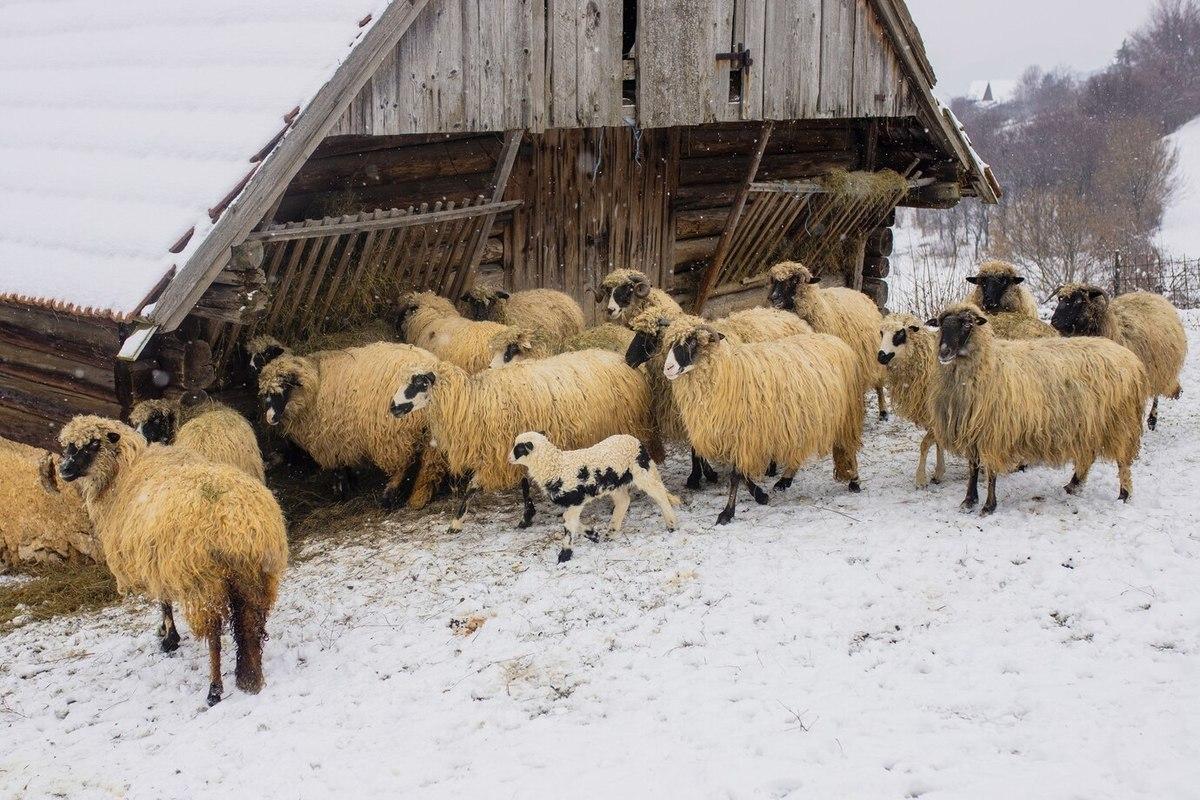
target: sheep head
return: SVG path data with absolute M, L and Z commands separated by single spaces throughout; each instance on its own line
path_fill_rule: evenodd
M 513 447 L 508 456 L 509 463 L 516 465 L 521 464 L 551 446 L 547 438 L 540 432 L 528 431 L 522 433 L 515 437 Z
M 492 357 L 489 368 L 497 368 L 527 357 L 534 346 L 532 332 L 512 325 L 495 334 L 489 341 L 489 347 Z
M 122 452 L 130 448 L 137 449 L 145 446 L 145 439 L 130 427 L 118 421 L 97 416 L 85 415 L 75 417 L 64 425 L 59 434 L 62 455 L 58 465 L 58 477 L 67 482 L 80 481 L 84 498 L 93 499 L 103 491 L 118 472 Z
M 795 311 L 797 304 L 797 300 L 808 291 L 808 286 L 819 283 L 819 278 L 814 277 L 809 269 L 799 262 L 782 262 L 773 266 L 769 272 L 770 280 L 768 298 L 769 303 L 775 308 L 787 311 Z
M 437 377 L 436 373 L 426 368 L 418 368 L 403 382 L 394 395 L 390 405 L 390 413 L 395 417 L 399 418 L 420 410 L 429 405 Z
M 877 358 L 880 364 L 887 365 L 908 346 L 913 336 L 929 335 L 922 330 L 922 325 L 917 317 L 907 314 L 894 313 L 887 316 L 883 321 L 880 332 L 880 343 Z
M 477 286 L 462 295 L 460 299 L 467 311 L 466 316 L 471 319 L 479 321 L 488 320 L 495 320 L 500 314 L 510 296 L 508 292 L 500 288 L 485 286 Z
M 1064 336 L 1102 336 L 1104 320 L 1108 310 L 1109 298 L 1103 289 L 1087 284 L 1074 283 L 1060 286 L 1052 296 L 1058 300 L 1051 321 L 1052 326 Z
M 684 317 L 672 324 L 663 337 L 669 348 L 663 369 L 664 376 L 669 380 L 674 380 L 695 368 L 698 362 L 710 348 L 717 346 L 725 338 L 723 334 L 707 323 L 694 317 Z
M 256 383 L 266 365 L 278 357 L 290 353 L 290 349 L 273 337 L 266 335 L 261 335 L 252 338 L 245 346 L 251 380 Z
M 173 444 L 179 423 L 176 405 L 169 400 L 146 400 L 134 406 L 129 415 L 129 424 L 145 437 L 149 443 Z
M 634 336 L 626 352 L 625 359 L 628 366 L 635 368 L 646 362 L 659 351 L 664 336 L 672 322 L 671 318 L 662 314 L 659 309 L 650 308 L 635 317 L 629 324 Z
M 264 369 L 259 381 L 259 399 L 263 409 L 265 423 L 273 426 L 282 424 L 288 416 L 295 417 L 302 414 L 318 388 L 318 374 L 308 359 L 286 354 L 274 360 Z
M 609 320 L 619 320 L 635 301 L 646 298 L 649 294 L 652 288 L 646 275 L 638 271 L 627 269 L 616 269 L 607 275 L 601 285 L 601 291 L 597 297 L 597 301 L 605 304 Z
M 1019 299 L 1010 290 L 1024 282 L 1024 277 L 1018 274 L 1015 266 L 1006 262 L 993 260 L 982 263 L 977 274 L 966 278 L 967 282 L 977 287 L 972 294 L 972 302 L 979 306 L 986 312 L 1013 311 L 1019 310 L 1020 304 Z
M 988 335 L 981 332 L 987 324 L 988 320 L 977 306 L 969 303 L 951 305 L 937 317 L 929 320 L 926 325 L 939 329 L 938 352 L 938 360 L 941 365 L 948 365 L 959 359 L 969 358 L 976 350 L 978 337 Z

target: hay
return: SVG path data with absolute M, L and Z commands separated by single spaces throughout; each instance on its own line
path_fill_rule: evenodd
M 28 576 L 28 580 L 0 585 L 0 633 L 8 632 L 28 624 L 66 615 L 91 612 L 119 602 L 115 581 L 106 566 L 99 564 L 78 565 L 64 564 L 22 565 L 14 574 Z
M 322 350 L 335 350 L 362 346 L 381 341 L 399 341 L 400 337 L 392 324 L 380 319 L 370 319 L 354 327 L 328 332 L 317 332 L 297 341 L 291 346 L 299 356 Z
M 843 202 L 860 202 L 887 200 L 894 196 L 901 196 L 907 192 L 908 186 L 907 180 L 894 170 L 886 169 L 874 172 L 860 171 L 852 172 L 836 168 L 817 181 L 827 190 L 827 193 Z

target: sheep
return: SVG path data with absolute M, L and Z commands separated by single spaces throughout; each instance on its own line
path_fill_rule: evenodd
M 738 485 L 744 480 L 757 503 L 766 504 L 769 496 L 752 481 L 776 462 L 784 471 L 775 488 L 788 489 L 799 466 L 811 457 L 833 454 L 835 480 L 847 482 L 851 491 L 860 491 L 857 456 L 860 447 L 864 412 L 863 394 L 867 383 L 857 354 L 840 338 L 825 334 L 798 335 L 768 342 L 734 344 L 708 324 L 683 316 L 666 331 L 663 340 L 668 353 L 663 368 L 692 446 L 703 459 L 732 464 L 728 501 L 716 520 L 718 525 L 729 523 L 734 517 Z
M 945 473 L 943 446 L 935 441 L 930 400 L 932 384 L 936 376 L 936 343 L 933 335 L 916 316 L 908 314 L 893 313 L 885 317 L 882 324 L 878 359 L 887 369 L 887 383 L 894 410 L 926 432 L 920 445 L 918 466 L 913 482 L 921 489 L 930 483 L 926 470 L 927 455 L 931 444 L 936 448 L 936 460 L 932 483 L 939 484 Z
M 613 511 L 609 527 L 610 533 L 620 531 L 630 502 L 630 485 L 638 487 L 657 504 L 669 530 L 675 530 L 679 520 L 673 507 L 681 501 L 666 490 L 658 470 L 645 446 L 635 437 L 623 434 L 610 436 L 592 447 L 569 451 L 560 450 L 541 433 L 528 431 L 516 436 L 508 462 L 525 467 L 530 482 L 537 484 L 554 503 L 564 508 L 564 532 L 557 562 L 562 563 L 573 557 L 573 538 L 581 533 L 580 516 L 587 504 L 600 497 L 612 496 Z M 597 540 L 594 532 L 590 529 L 583 533 L 588 539 Z
M 815 332 L 831 334 L 847 342 L 860 359 L 862 370 L 872 378 L 868 385 L 874 387 L 877 399 L 879 418 L 886 421 L 888 414 L 884 392 L 885 370 L 877 361 L 877 338 L 882 316 L 874 302 L 863 293 L 849 288 L 838 287 L 824 288 L 805 266 L 797 262 L 781 262 L 770 269 L 769 303 L 776 308 L 793 312 L 810 325 Z
M 77 483 L 120 593 L 139 592 L 161 603 L 166 626 L 159 643 L 165 652 L 179 646 L 170 604 L 180 603 L 193 635 L 208 642 L 210 661 L 209 706 L 220 701 L 223 691 L 220 660 L 221 634 L 226 617 L 230 620 L 236 650 L 236 686 L 246 693 L 258 693 L 264 684 L 261 656 L 266 624 L 289 554 L 283 514 L 270 490 L 235 467 L 212 462 L 187 449 L 148 444 L 143 436 L 121 422 L 94 416 L 79 416 L 65 424 L 58 437 L 64 451 L 57 471 L 62 480 Z
M 493 321 L 506 325 L 544 332 L 551 342 L 564 342 L 584 329 L 585 322 L 582 309 L 575 300 L 563 292 L 547 289 L 534 289 L 510 293 L 502 289 L 476 286 L 462 296 L 461 300 L 467 308 L 467 318 L 478 321 Z
M 493 357 L 488 342 L 506 326 L 498 322 L 469 320 L 461 316 L 450 301 L 430 291 L 404 294 L 400 302 L 396 325 L 402 331 L 405 341 L 422 348 L 472 373 L 488 368 Z
M 320 359 L 283 354 L 267 365 L 260 378 L 259 396 L 267 425 L 276 426 L 307 450 L 322 469 L 339 469 L 338 494 L 343 498 L 348 494 L 352 468 L 369 461 L 383 470 L 389 479 L 383 495 L 383 507 L 390 510 L 405 504 L 416 510 L 428 504 L 444 474 L 444 461 L 430 445 L 424 414 L 397 421 L 388 414 L 388 403 L 396 382 L 409 373 L 414 364 L 424 364 L 432 357 L 425 351 L 410 345 L 382 342 L 358 348 L 325 352 Z
M 989 260 L 981 264 L 976 275 L 967 277 L 966 281 L 974 286 L 966 301 L 982 309 L 992 325 L 993 335 L 1006 339 L 1056 338 L 1059 334 L 1053 327 L 1039 319 L 1036 300 L 1023 284 L 1025 280 L 1011 263 L 997 260 Z
M 604 302 L 609 321 L 624 320 L 625 324 L 651 306 L 671 314 L 682 313 L 681 307 L 665 292 L 651 286 L 647 277 L 643 273 L 628 269 L 617 269 L 610 272 L 603 280 L 599 289 L 594 292 L 598 304 Z
M 540 430 L 568 449 L 591 446 L 616 433 L 629 433 L 645 443 L 657 462 L 663 459 L 661 444 L 653 439 L 649 416 L 650 404 L 649 389 L 644 375 L 626 366 L 619 354 L 598 350 L 588 350 L 537 360 L 524 361 L 471 375 L 451 362 L 430 358 L 423 364 L 412 366 L 394 384 L 391 414 L 403 418 L 425 409 L 432 436 L 446 455 L 452 475 L 472 476 L 463 488 L 459 510 L 450 527 L 460 531 L 472 495 L 479 490 L 498 491 L 521 485 L 525 510 L 519 527 L 530 525 L 535 511 L 529 492 L 529 482 L 507 458 L 514 436 L 530 429 Z
M 264 465 L 253 428 L 243 416 L 228 406 L 211 400 L 202 391 L 185 395 L 177 400 L 151 400 L 143 401 L 134 406 L 129 415 L 129 423 L 150 442 L 185 447 L 210 460 L 235 467 L 261 482 L 265 480 Z
M 987 317 L 973 304 L 958 302 L 927 323 L 940 329 L 938 340 L 939 371 L 933 384 L 932 405 L 935 438 L 947 449 L 970 460 L 968 491 L 962 506 L 967 511 L 978 502 L 978 474 L 980 466 L 987 470 L 988 494 L 982 513 L 988 515 L 996 509 L 996 477 L 1022 464 L 1074 465 L 1074 475 L 1064 489 L 1072 495 L 1080 490 L 1096 457 L 1115 460 L 1120 483 L 1119 499 L 1127 502 L 1133 493 L 1130 466 L 1140 447 L 1142 410 L 1150 393 L 1145 369 L 1133 352 L 1104 338 L 1092 337 L 1023 340 L 1002 340 L 994 335 Z
M 103 557 L 80 496 L 74 487 L 45 491 L 45 477 L 53 477 L 54 465 L 48 451 L 0 437 L 0 526 L 0 567 L 11 568 L 22 562 L 49 563 L 98 561 Z
M 601 349 L 621 353 L 625 352 L 633 338 L 633 332 L 627 328 L 608 323 L 586 329 L 562 341 L 557 341 L 540 329 L 528 329 L 510 325 L 492 337 L 489 346 L 492 356 L 490 367 L 495 368 L 527 358 L 544 358 L 562 353 L 590 349 Z
M 662 441 L 687 443 L 687 432 L 673 399 L 669 383 L 663 374 L 666 353 L 661 346 L 662 336 L 672 323 L 684 317 L 683 312 L 675 312 L 651 306 L 633 318 L 629 325 L 636 334 L 625 354 L 627 364 L 634 368 L 648 362 L 647 377 L 651 388 L 653 408 L 652 416 Z M 811 327 L 793 314 L 773 309 L 750 308 L 712 322 L 712 327 L 736 343 L 766 341 L 804 333 L 812 333 Z M 691 456 L 691 471 L 685 485 L 692 490 L 700 489 L 702 477 L 714 483 L 719 479 L 716 471 L 693 450 Z M 698 325 L 702 321 L 699 317 L 692 317 Z
M 1165 395 L 1177 400 L 1182 391 L 1179 379 L 1187 351 L 1187 338 L 1178 313 L 1171 303 L 1159 295 L 1143 292 L 1133 292 L 1111 299 L 1102 288 L 1086 284 L 1065 284 L 1054 292 L 1058 304 L 1052 318 L 1052 325 L 1064 336 L 1099 336 L 1110 339 L 1132 350 L 1140 359 L 1146 369 L 1153 398 L 1147 422 L 1150 430 L 1156 430 L 1159 395 Z

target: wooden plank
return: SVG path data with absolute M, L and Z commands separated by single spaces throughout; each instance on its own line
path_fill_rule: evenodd
M 716 52 L 731 52 L 739 40 L 735 38 L 734 22 L 737 0 L 711 0 L 710 9 L 712 29 L 711 36 L 714 57 L 708 66 L 707 73 L 712 84 L 710 91 L 712 114 L 713 120 L 737 120 L 740 116 L 740 104 L 730 102 L 730 78 L 735 69 L 733 62 L 715 59 Z
M 576 124 L 585 127 L 617 126 L 621 124 L 622 6 L 618 3 L 599 3 L 594 0 L 575 0 L 576 6 Z
M 167 332 L 174 329 L 227 261 L 230 245 L 243 240 L 286 186 L 362 87 L 428 4 L 429 0 L 394 0 L 348 55 L 340 67 L 301 113 L 287 136 L 264 158 L 248 185 L 226 210 L 157 300 L 151 318 Z
M 767 121 L 763 123 L 762 129 L 754 156 L 743 183 L 734 201 L 725 232 L 711 263 L 698 284 L 692 310 L 698 314 L 702 311 L 709 293 L 716 283 L 725 257 L 732 242 L 732 236 L 746 203 L 750 185 L 754 180 L 760 163 L 774 127 L 774 122 Z
M 818 115 L 833 117 L 838 116 L 845 117 L 852 116 L 853 73 L 855 34 L 856 0 L 822 0 L 820 83 L 818 106 Z
M 580 26 L 576 22 L 580 0 L 547 0 L 547 68 L 549 72 L 548 97 L 548 125 L 554 128 L 575 127 L 578 123 L 579 104 L 577 87 L 579 66 L 577 40 Z
M 821 85 L 822 21 L 821 0 L 790 0 L 786 2 L 772 2 L 767 4 L 763 61 L 765 84 L 762 113 L 764 119 L 806 119 L 816 116 Z
M 354 232 L 421 225 L 444 222 L 465 217 L 481 216 L 487 214 L 494 215 L 515 209 L 521 205 L 521 201 L 516 200 L 488 204 L 483 206 L 466 206 L 429 213 L 425 215 L 404 213 L 395 215 L 381 210 L 372 216 L 358 215 L 351 222 L 336 221 L 290 228 L 277 226 L 254 232 L 249 238 L 272 242 L 337 235 Z
M 492 208 L 501 203 L 516 159 L 524 131 L 513 130 L 506 133 L 504 147 L 496 166 L 491 189 L 491 198 Z M 460 267 L 454 281 L 451 296 L 458 297 L 473 278 L 473 273 L 478 265 L 495 217 L 495 213 L 489 213 L 484 219 L 472 245 L 467 261 Z
M 715 18 L 713 4 L 708 0 L 638 0 L 637 112 L 641 127 L 649 128 L 706 123 L 716 120 L 711 80 L 696 80 L 698 75 L 710 76 L 718 47 L 715 41 Z

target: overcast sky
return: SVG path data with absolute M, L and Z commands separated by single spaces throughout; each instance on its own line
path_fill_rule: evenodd
M 1154 0 L 906 0 L 920 30 L 938 80 L 937 93 L 944 98 L 964 94 L 972 80 L 1017 79 L 1026 66 L 1037 64 L 1047 69 L 1064 64 L 1084 73 L 1107 65 L 1124 38 L 1146 18 Z

